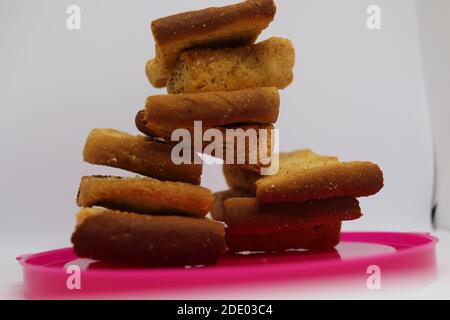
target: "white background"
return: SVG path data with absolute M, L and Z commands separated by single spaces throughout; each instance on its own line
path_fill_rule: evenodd
M 85 138 L 93 127 L 109 127 L 135 133 L 134 114 L 142 108 L 147 96 L 164 92 L 150 87 L 144 72 L 146 60 L 154 56 L 154 44 L 149 26 L 151 20 L 177 12 L 237 2 L 204 0 L 130 1 L 93 0 L 51 1 L 0 0 L 0 136 L 1 164 L 0 194 L 1 198 L 0 249 L 13 255 L 70 245 L 76 211 L 75 198 L 81 176 L 92 174 L 130 174 L 115 170 L 83 164 L 81 154 Z M 344 160 L 368 160 L 378 163 L 384 169 L 386 186 L 378 196 L 361 200 L 365 216 L 359 221 L 345 224 L 345 229 L 408 231 L 430 231 L 434 184 L 433 140 L 419 39 L 416 6 L 413 0 L 327 0 L 278 0 L 277 18 L 261 36 L 261 40 L 273 36 L 282 36 L 292 40 L 297 52 L 294 83 L 282 92 L 282 107 L 278 126 L 281 136 L 281 151 L 310 147 L 319 153 L 337 155 Z M 226 188 L 220 167 L 209 167 L 204 170 L 204 185 L 216 191 Z M 366 26 L 366 9 L 373 3 L 382 8 L 382 30 L 370 32 Z M 66 27 L 66 9 L 71 3 L 81 6 L 81 31 L 69 31 Z
M 434 134 L 437 158 L 437 187 L 436 198 L 438 202 L 438 208 L 436 220 L 438 225 L 450 229 L 450 179 L 450 91 L 448 88 L 450 81 L 450 38 L 445 36 L 450 28 L 449 16 L 450 12 L 450 1 L 446 0 L 417 0 L 419 32 L 421 41 L 421 49 L 426 81 L 426 88 L 428 104 L 432 117 L 433 130 Z

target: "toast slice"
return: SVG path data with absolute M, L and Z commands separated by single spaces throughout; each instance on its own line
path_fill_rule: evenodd
M 323 250 L 334 248 L 340 241 L 341 222 L 337 221 L 318 224 L 311 226 L 305 226 L 293 231 L 287 231 L 268 233 L 233 233 L 226 229 L 226 242 L 230 252 L 234 253 L 247 252 L 282 252 L 291 249 L 300 249 Z
M 274 18 L 276 11 L 274 0 L 249 0 L 237 4 L 223 7 L 206 9 L 178 14 L 156 20 L 151 23 L 151 28 L 156 44 L 156 58 L 147 62 L 146 73 L 151 83 L 156 87 L 162 87 L 166 86 L 169 73 L 177 61 L 182 51 L 192 48 L 203 47 L 226 47 L 253 44 L 262 30 L 266 28 Z
M 280 171 L 275 175 L 262 177 L 257 174 L 236 166 L 224 166 L 224 174 L 230 187 L 255 192 L 258 200 L 264 203 L 291 202 L 301 202 L 316 199 L 325 199 L 335 197 L 363 197 L 375 194 L 383 188 L 383 173 L 377 165 L 370 162 L 340 162 L 338 158 L 318 155 L 310 150 L 302 150 L 289 153 L 280 154 Z
M 193 127 L 181 128 L 177 129 L 185 129 L 188 134 L 186 139 L 181 139 L 172 136 L 173 131 L 162 129 L 156 129 L 147 123 L 144 109 L 136 114 L 136 125 L 139 131 L 148 136 L 160 139 L 166 143 L 176 146 L 183 140 L 183 147 L 199 153 L 206 154 L 226 161 L 224 163 L 239 164 L 240 167 L 255 173 L 260 173 L 262 168 L 270 167 L 271 163 L 274 145 L 274 126 L 271 124 L 239 124 L 221 127 L 210 128 L 200 131 L 202 142 L 198 147 L 195 142 L 196 136 Z M 222 139 L 222 153 L 218 152 L 216 148 L 212 148 L 211 144 L 216 142 L 219 149 L 221 144 L 212 137 L 209 141 L 203 140 L 202 137 L 205 137 L 208 129 L 215 129 L 215 131 Z M 176 152 L 181 154 L 184 149 Z M 239 135 L 244 138 L 238 139 Z M 226 133 L 229 132 L 228 138 Z
M 173 163 L 171 156 L 172 146 L 168 144 L 153 140 L 143 136 L 133 136 L 117 130 L 111 129 L 93 129 L 87 138 L 84 149 L 83 154 L 84 161 L 97 165 L 102 165 L 122 169 L 149 177 L 165 181 L 176 181 L 199 185 L 201 181 L 202 169 L 202 164 L 187 164 L 177 165 Z
M 194 121 L 201 121 L 203 129 L 225 126 L 234 124 L 251 123 L 275 123 L 279 117 L 280 98 L 277 88 L 271 87 L 253 88 L 229 92 L 225 91 L 175 95 L 160 95 L 152 96 L 147 99 L 145 111 L 145 118 L 146 126 L 153 132 L 171 132 L 179 128 L 186 128 L 193 129 L 194 125 Z
M 135 266 L 163 267 L 174 266 L 192 266 L 213 264 L 226 250 L 224 225 L 209 219 L 197 219 L 173 216 L 156 216 L 144 215 L 99 209 L 86 208 L 79 211 L 77 218 L 77 227 L 71 238 L 75 253 L 80 257 L 98 260 L 103 262 Z
M 362 215 L 358 200 L 354 198 L 346 197 L 339 197 L 321 200 L 312 200 L 300 203 L 286 203 L 266 204 L 260 203 L 255 197 L 245 197 L 239 196 L 239 192 L 230 192 L 226 194 L 215 195 L 215 200 L 223 202 L 219 203 L 215 202 L 212 212 L 212 217 L 216 220 L 225 222 L 230 232 L 239 233 L 269 233 L 285 231 L 293 231 L 299 228 L 320 223 L 339 221 L 349 221 L 359 219 Z M 225 198 L 228 196 L 237 194 L 237 197 Z
M 257 44 L 233 48 L 209 49 L 194 49 L 183 52 L 171 72 L 167 84 L 167 91 L 172 94 L 217 91 L 230 91 L 258 87 L 276 87 L 280 89 L 286 88 L 293 80 L 293 69 L 295 62 L 295 51 L 291 42 L 287 39 L 274 37 Z
M 208 214 L 212 207 L 213 203 L 213 196 L 211 191 L 202 187 L 179 182 L 161 181 L 151 178 L 137 177 L 129 178 L 94 176 L 89 177 L 83 177 L 81 181 L 77 198 L 77 205 L 81 207 L 89 207 L 98 206 L 114 210 L 134 212 L 142 214 L 173 215 L 177 215 L 203 218 Z

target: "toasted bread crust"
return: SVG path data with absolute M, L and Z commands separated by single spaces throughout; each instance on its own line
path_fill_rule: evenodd
M 178 182 L 165 182 L 150 178 L 137 177 L 129 178 L 91 176 L 82 178 L 77 199 L 77 205 L 81 207 L 88 207 L 99 206 L 114 210 L 127 211 L 143 214 L 172 215 L 177 215 L 203 218 L 208 214 L 212 207 L 213 203 L 213 196 L 211 191 L 205 188 L 184 183 Z
M 156 58 L 147 63 L 147 74 L 152 84 L 157 87 L 165 87 L 170 70 L 175 64 L 181 52 L 189 48 L 204 47 L 225 47 L 245 45 L 254 43 L 261 31 L 267 27 L 274 18 L 276 11 L 274 0 L 250 0 L 233 5 L 217 8 L 210 8 L 202 10 L 182 13 L 159 19 L 152 22 L 151 27 L 156 44 Z
M 358 200 L 354 198 L 333 198 L 321 200 L 312 200 L 300 203 L 292 203 L 262 204 L 255 198 L 236 197 L 225 199 L 223 203 L 222 216 L 222 221 L 226 223 L 230 232 L 237 233 L 268 233 L 294 231 L 300 228 L 322 223 L 341 221 L 347 221 L 359 219 L 362 215 Z
M 161 46 L 170 44 L 177 40 L 186 41 L 186 37 L 190 37 L 201 38 L 207 36 L 210 38 L 212 33 L 216 31 L 224 31 L 234 24 L 243 25 L 248 25 L 248 28 L 255 29 L 261 29 L 256 26 L 262 25 L 264 29 L 273 19 L 276 12 L 276 7 L 273 0 L 251 0 L 223 7 L 213 7 L 201 10 L 182 13 L 158 19 L 152 22 L 151 27 L 157 45 Z M 229 30 L 230 37 L 235 30 Z M 216 41 L 214 39 L 209 40 Z
M 146 65 L 145 70 L 147 77 L 150 83 L 156 88 L 161 88 L 165 87 L 167 82 L 168 76 L 170 71 L 165 67 L 163 62 L 160 61 L 161 58 L 156 58 L 148 61 Z M 158 48 L 156 48 L 157 53 L 158 52 Z
M 220 92 L 210 92 L 193 94 L 171 95 L 160 95 L 152 96 L 147 99 L 145 117 L 147 125 L 155 129 L 159 128 L 166 131 L 172 131 L 178 128 L 193 128 L 195 121 L 202 121 L 202 125 L 204 129 L 241 123 L 275 123 L 279 115 L 280 98 L 277 88 L 271 87 L 264 88 L 254 88 L 228 92 L 224 91 Z
M 318 249 L 322 250 L 334 248 L 340 241 L 341 222 L 329 222 L 311 226 L 301 227 L 296 230 L 270 233 L 254 233 L 250 234 L 234 233 L 226 230 L 226 242 L 230 252 L 236 253 L 243 252 L 282 252 L 291 249 Z
M 182 217 L 168 216 L 162 217 L 119 212 L 100 209 L 82 209 L 79 214 L 79 221 L 72 238 L 75 252 L 78 256 L 118 264 L 142 266 L 182 266 L 205 265 L 214 263 L 226 250 L 224 239 L 224 226 L 220 223 L 207 219 L 195 219 Z
M 167 86 L 167 91 L 172 94 L 217 91 L 230 91 L 258 87 L 276 87 L 280 89 L 286 88 L 293 80 L 293 69 L 295 62 L 295 51 L 291 42 L 282 38 L 274 37 L 257 44 L 235 48 L 205 49 L 194 49 L 183 52 L 171 72 Z
M 314 199 L 323 199 L 335 197 L 363 197 L 375 194 L 383 188 L 383 173 L 377 165 L 370 162 L 360 162 L 356 161 L 344 163 L 339 161 L 337 157 L 321 156 L 316 154 L 310 150 L 301 150 L 293 152 L 280 154 L 280 170 L 276 175 L 263 177 L 238 166 L 224 166 L 224 172 L 227 182 L 231 188 L 243 189 L 252 192 L 256 192 L 257 199 L 264 203 L 293 202 L 301 202 Z
M 172 146 L 167 144 L 154 141 L 143 136 L 134 136 L 112 129 L 95 129 L 88 136 L 83 153 L 84 161 L 92 164 L 108 166 L 125 170 L 161 180 L 177 181 L 199 185 L 201 181 L 202 165 L 192 164 L 175 165 L 172 161 L 171 156 Z

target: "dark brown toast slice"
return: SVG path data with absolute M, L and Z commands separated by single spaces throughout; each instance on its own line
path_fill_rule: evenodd
M 340 241 L 341 222 L 330 222 L 309 226 L 305 226 L 293 231 L 286 231 L 270 233 L 255 233 L 251 234 L 233 233 L 228 230 L 226 232 L 226 242 L 230 252 L 234 253 L 247 252 L 282 252 L 291 249 L 325 250 L 334 248 Z
M 209 219 L 199 219 L 171 216 L 155 216 L 143 215 L 98 209 L 82 209 L 77 216 L 78 223 L 76 229 L 72 236 L 72 241 L 75 253 L 80 257 L 93 259 L 116 264 L 151 267 L 192 266 L 213 264 L 226 250 L 224 238 L 225 234 L 224 225 Z

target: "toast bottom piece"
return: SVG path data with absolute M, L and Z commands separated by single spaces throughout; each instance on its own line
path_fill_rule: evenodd
M 230 252 L 234 253 L 245 252 L 280 252 L 292 249 L 323 250 L 333 248 L 339 243 L 340 239 L 341 222 L 329 222 L 307 227 L 300 228 L 294 231 L 288 231 L 269 233 L 257 233 L 249 234 L 233 233 L 227 230 L 226 235 L 226 242 Z
M 198 219 L 170 216 L 150 216 L 91 208 L 80 210 L 77 217 L 77 226 L 71 240 L 74 246 L 74 251 L 78 256 L 110 263 L 137 266 L 153 266 L 157 267 L 176 266 L 192 266 L 213 264 L 226 250 L 224 238 L 225 233 L 223 224 L 207 219 Z
M 114 210 L 129 211 L 143 214 L 176 215 L 204 218 L 212 208 L 213 202 L 213 196 L 210 190 L 202 187 L 181 182 L 161 181 L 152 178 L 140 177 L 129 178 L 113 177 L 92 176 L 92 177 L 82 177 L 76 203 L 81 207 L 88 207 L 99 206 Z

